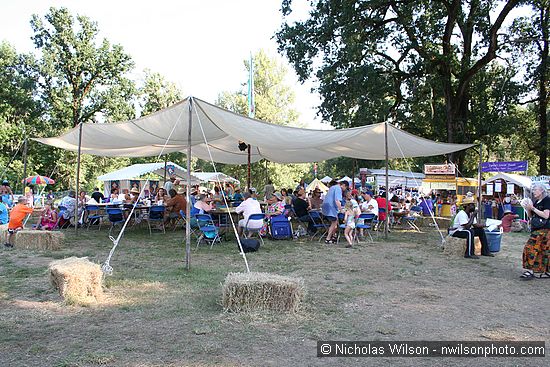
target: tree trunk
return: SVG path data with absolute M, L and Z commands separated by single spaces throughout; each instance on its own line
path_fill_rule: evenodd
M 539 149 L 539 175 L 548 175 L 548 124 L 547 117 L 548 99 L 547 80 L 548 68 L 549 46 L 549 35 L 548 24 L 549 10 L 541 6 L 541 20 L 542 38 L 543 46 L 541 52 L 541 62 L 539 68 L 539 128 L 538 126 L 540 140 Z

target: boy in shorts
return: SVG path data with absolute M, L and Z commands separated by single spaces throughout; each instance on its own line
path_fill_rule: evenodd
M 23 220 L 27 215 L 32 213 L 38 210 L 26 206 L 27 198 L 23 196 L 18 198 L 18 202 L 16 206 L 12 209 L 10 213 L 10 217 L 8 225 L 8 237 L 7 242 L 3 245 L 9 248 L 13 248 L 13 244 L 12 241 L 14 234 L 18 231 L 23 229 Z M 41 211 L 41 209 L 37 211 Z

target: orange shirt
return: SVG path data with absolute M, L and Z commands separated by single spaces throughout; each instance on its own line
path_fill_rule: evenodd
M 23 219 L 27 216 L 25 215 L 29 214 L 33 213 L 33 209 L 28 207 L 25 205 L 21 204 L 17 204 L 11 211 L 10 213 L 10 217 L 8 227 L 10 229 L 15 229 L 23 227 Z

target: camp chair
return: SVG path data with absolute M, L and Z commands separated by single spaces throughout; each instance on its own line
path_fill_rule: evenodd
M 60 222 L 64 213 L 68 209 L 64 206 L 58 206 L 58 212 L 57 221 L 55 225 L 52 230 L 59 230 L 61 229 L 59 225 Z
M 157 223 L 157 229 L 162 229 L 163 233 L 165 233 L 164 216 L 165 210 L 165 206 L 156 205 L 155 206 L 151 206 L 148 217 L 146 219 L 148 223 L 148 225 L 149 231 L 151 236 L 152 232 L 151 222 Z
M 98 230 L 100 230 L 101 226 L 102 219 L 103 219 L 99 212 L 100 210 L 99 206 L 95 205 L 86 205 L 85 208 L 87 228 L 89 231 L 90 225 L 95 224 L 99 225 L 98 226 Z
M 204 241 L 208 244 L 209 242 L 211 249 L 215 243 L 220 243 L 221 239 L 219 235 L 219 231 L 214 222 L 212 218 L 209 214 L 196 214 L 195 217 L 201 233 L 197 241 L 196 250 L 202 241 Z
M 339 222 L 338 226 L 337 245 L 339 242 L 340 236 L 345 233 L 344 232 L 346 227 L 346 224 L 344 220 L 345 216 L 345 214 L 343 213 L 338 213 L 338 222 Z M 355 242 L 356 238 L 356 229 L 354 229 L 352 235 L 352 243 Z
M 244 228 L 243 229 L 243 233 L 245 237 L 246 238 L 250 238 L 250 236 L 254 233 L 258 233 L 258 236 L 263 246 L 263 244 L 264 244 L 262 236 L 260 234 L 261 229 L 262 231 L 262 227 L 256 228 L 250 228 L 248 223 L 252 220 L 264 220 L 265 218 L 265 214 L 263 213 L 259 213 L 257 214 L 252 214 L 249 216 Z
M 415 223 L 415 222 L 422 212 L 422 208 L 419 206 L 412 206 L 410 209 L 409 215 L 408 215 L 404 217 L 403 218 L 409 226 L 410 227 L 415 230 L 419 232 L 420 232 L 420 230 L 416 224 Z
M 370 238 L 371 242 L 374 242 L 370 232 L 373 227 L 373 223 L 375 219 L 375 214 L 369 213 L 361 213 L 358 218 L 357 224 L 356 225 L 356 229 L 361 229 L 368 234 L 369 238 Z M 357 240 L 357 242 L 359 242 L 357 238 L 357 232 L 356 230 L 355 236 Z
M 123 226 L 125 222 L 125 221 L 122 209 L 118 208 L 107 208 L 106 210 L 108 218 L 108 219 L 111 224 L 109 231 L 109 235 L 111 235 L 112 230 L 116 225 L 120 225 Z
M 181 225 L 182 229 L 185 230 L 186 230 L 187 226 L 187 219 L 186 214 L 184 210 L 180 210 L 179 212 L 180 216 L 177 220 L 174 226 L 173 231 L 175 231 L 178 225 Z M 191 229 L 191 235 L 198 237 L 198 236 L 192 226 Z
M 320 235 L 319 243 L 327 234 L 328 228 L 323 219 L 320 212 L 316 211 L 309 211 L 309 215 L 311 220 L 313 223 L 313 227 L 317 229 L 317 231 L 311 236 L 310 240 L 313 240 L 317 234 L 321 234 Z

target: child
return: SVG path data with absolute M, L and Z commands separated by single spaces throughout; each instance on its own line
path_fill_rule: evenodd
M 358 206 L 355 206 L 352 200 L 348 200 L 346 203 L 344 208 L 345 210 L 344 222 L 346 226 L 345 229 L 344 234 L 348 243 L 345 247 L 351 249 L 353 242 L 354 231 L 356 227 L 356 217 L 360 214 L 358 212 Z
M 37 209 L 34 209 L 27 206 L 27 198 L 23 196 L 18 198 L 18 202 L 16 206 L 12 209 L 10 213 L 10 217 L 8 225 L 8 242 L 4 244 L 5 247 L 12 248 L 13 246 L 12 239 L 14 234 L 19 230 L 23 229 L 23 221 L 27 214 L 31 214 L 33 211 L 37 211 Z
M 42 213 L 37 226 L 39 229 L 46 230 L 53 230 L 57 223 L 57 213 L 56 211 L 52 209 L 52 203 L 50 202 L 46 202 L 45 205 L 43 213 Z
M 518 216 L 520 215 L 515 214 L 509 209 L 508 209 L 504 211 L 504 215 L 502 219 L 502 223 L 501 226 L 503 230 L 503 232 L 507 233 L 511 232 L 512 224 L 513 220 L 520 217 Z

